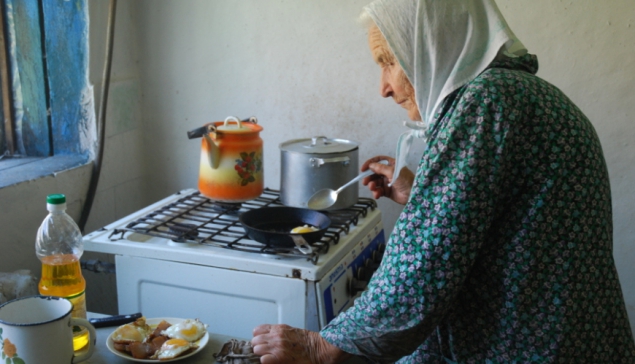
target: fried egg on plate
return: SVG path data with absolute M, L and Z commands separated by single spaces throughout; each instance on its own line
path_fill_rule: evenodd
M 120 326 L 113 332 L 112 337 L 113 341 L 117 343 L 129 343 L 137 341 L 143 342 L 151 331 L 152 330 L 145 320 L 145 317 L 141 317 L 134 322 Z
M 165 335 L 172 339 L 181 339 L 185 340 L 189 342 L 193 342 L 199 339 L 205 335 L 207 325 L 201 322 L 197 319 L 193 320 L 187 319 L 179 323 L 174 324 L 161 332 L 162 335 Z
M 152 358 L 162 360 L 170 359 L 175 358 L 187 352 L 191 349 L 197 348 L 197 346 L 186 340 L 178 338 L 170 339 L 164 342 L 160 348 L 156 352 Z

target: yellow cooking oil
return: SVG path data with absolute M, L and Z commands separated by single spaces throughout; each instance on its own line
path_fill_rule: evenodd
M 39 283 L 39 291 L 41 295 L 62 297 L 70 300 L 73 305 L 72 316 L 86 319 L 86 307 L 85 294 L 86 282 L 81 272 L 81 268 L 79 258 L 72 254 L 59 254 L 57 255 L 52 255 L 41 258 L 42 264 L 42 272 L 41 279 Z M 86 346 L 89 340 L 89 332 L 83 327 L 73 326 L 73 345 L 75 352 Z

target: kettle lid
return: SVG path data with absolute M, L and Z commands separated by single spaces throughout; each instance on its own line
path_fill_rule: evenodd
M 222 121 L 212 122 L 208 123 L 203 126 L 187 132 L 188 138 L 191 139 L 203 137 L 203 136 L 213 132 L 221 132 L 229 134 L 254 133 L 252 132 L 258 133 L 264 129 L 259 125 L 256 117 L 251 117 L 242 121 L 235 117 L 231 116 Z M 233 120 L 237 124 L 230 124 L 228 123 Z
M 261 126 L 257 125 L 257 120 L 255 117 L 251 117 L 248 119 L 242 121 L 238 118 L 233 116 L 229 116 L 222 122 L 215 122 L 216 130 L 227 133 L 232 133 L 251 132 L 255 131 L 258 132 L 262 130 Z

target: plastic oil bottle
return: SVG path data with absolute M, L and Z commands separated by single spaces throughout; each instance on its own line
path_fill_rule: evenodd
M 85 293 L 86 283 L 81 271 L 80 258 L 83 253 L 83 244 L 81 231 L 75 222 L 66 212 L 66 197 L 62 194 L 47 195 L 47 209 L 49 213 L 38 230 L 36 238 L 36 253 L 42 264 L 42 273 L 39 285 L 39 291 L 41 295 L 63 297 L 70 300 L 73 305 L 72 316 L 86 319 L 86 308 Z M 73 326 L 73 346 L 75 351 L 80 350 L 88 343 L 89 337 L 87 330 L 78 326 Z

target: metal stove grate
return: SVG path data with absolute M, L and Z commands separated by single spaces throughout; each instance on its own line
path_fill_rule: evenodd
M 327 253 L 331 244 L 338 244 L 341 233 L 348 233 L 350 227 L 356 225 L 360 217 L 365 217 L 368 211 L 378 207 L 374 199 L 360 198 L 356 204 L 349 208 L 325 212 L 331 220 L 331 225 L 320 241 L 312 244 L 314 254 L 307 255 L 294 248 L 281 248 L 260 243 L 250 239 L 239 221 L 239 215 L 244 211 L 272 206 L 283 206 L 279 197 L 279 191 L 267 188 L 259 198 L 237 204 L 216 202 L 204 197 L 197 191 L 185 194 L 177 200 L 131 222 L 122 229 L 115 229 L 109 236 L 110 241 L 123 240 L 127 232 L 132 232 L 169 239 L 177 243 L 195 243 L 242 251 L 283 257 L 304 258 L 316 264 L 320 254 Z

